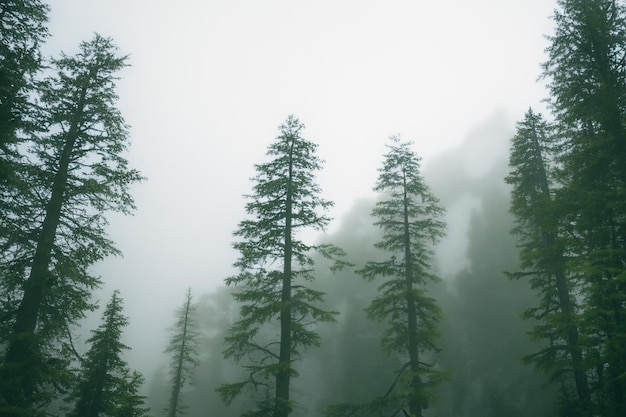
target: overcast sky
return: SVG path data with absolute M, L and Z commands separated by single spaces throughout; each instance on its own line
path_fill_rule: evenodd
M 232 232 L 244 215 L 242 194 L 249 193 L 254 163 L 262 162 L 266 148 L 276 135 L 278 126 L 292 113 L 306 124 L 305 137 L 319 143 L 319 154 L 327 162 L 318 179 L 325 197 L 337 203 L 331 214 L 339 220 L 358 198 L 370 196 L 387 137 L 396 133 L 414 143 L 426 166 L 436 155 L 456 149 L 486 126 L 513 126 L 530 105 L 539 109 L 546 94 L 538 78 L 547 42 L 543 35 L 551 33 L 553 0 L 387 0 L 383 1 L 355 0 L 59 0 L 51 1 L 50 40 L 45 50 L 47 55 L 74 54 L 80 41 L 89 40 L 95 32 L 112 37 L 133 65 L 121 72 L 119 106 L 131 128 L 132 147 L 128 159 L 150 179 L 132 189 L 139 209 L 130 219 L 111 215 L 110 233 L 126 257 L 107 261 L 95 268 L 105 281 L 104 298 L 115 288 L 121 289 L 132 323 L 129 344 L 134 345 L 148 332 L 159 332 L 172 322 L 172 310 L 182 302 L 187 285 L 198 295 L 221 284 L 237 255 L 230 247 Z M 466 164 L 479 170 L 493 157 L 494 151 L 483 148 L 467 154 Z M 508 149 L 507 137 L 496 137 L 485 148 Z M 138 367 L 145 372 L 148 366 L 145 352 L 137 351 Z M 156 339 L 153 349 L 161 352 L 164 344 Z

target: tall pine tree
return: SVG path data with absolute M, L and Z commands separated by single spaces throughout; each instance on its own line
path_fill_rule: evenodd
M 626 111 L 626 14 L 623 3 L 615 0 L 559 0 L 559 7 L 554 16 L 556 29 L 547 51 L 549 56 L 543 68 L 551 95 L 551 105 L 562 152 L 559 156 L 561 188 L 557 194 L 564 206 L 562 213 L 565 223 L 569 225 L 567 248 L 570 270 L 582 280 L 581 292 L 582 304 L 581 325 L 584 330 L 587 349 L 585 360 L 589 367 L 590 387 L 595 405 L 594 413 L 609 417 L 626 415 L 626 259 Z
M 21 157 L 19 144 L 36 130 L 36 122 L 33 117 L 36 107 L 32 99 L 35 91 L 34 81 L 39 72 L 41 65 L 40 46 L 48 36 L 47 23 L 48 7 L 40 1 L 6 0 L 0 6 L 0 290 L 3 294 L 0 298 L 0 342 L 6 342 L 8 330 L 17 302 L 16 295 L 7 289 L 13 285 L 8 283 L 27 262 L 24 246 L 32 250 L 33 245 L 30 225 L 24 224 L 24 220 L 29 218 L 20 202 L 19 196 L 30 191 L 31 185 L 29 181 L 18 174 L 26 161 Z
M 123 154 L 128 144 L 128 129 L 115 105 L 118 97 L 115 92 L 116 73 L 126 65 L 126 57 L 118 55 L 112 40 L 96 35 L 91 41 L 82 43 L 76 56 L 64 56 L 51 62 L 57 72 L 38 83 L 39 111 L 34 116 L 42 129 L 29 140 L 28 152 L 23 156 L 28 162 L 19 173 L 23 182 L 30 186 L 9 196 L 18 209 L 2 220 L 3 224 L 21 227 L 20 235 L 11 235 L 3 242 L 2 289 L 2 311 L 5 316 L 2 332 L 6 350 L 0 369 L 0 407 L 6 415 L 32 413 L 46 397 L 41 396 L 51 387 L 63 385 L 59 372 L 66 368 L 62 356 L 71 351 L 70 328 L 91 308 L 90 293 L 100 281 L 89 273 L 89 267 L 106 256 L 119 253 L 105 233 L 106 220 L 105 213 L 110 210 L 128 213 L 135 207 L 127 188 L 142 178 L 137 171 L 129 168 Z
M 388 253 L 389 257 L 382 261 L 370 261 L 358 272 L 366 279 L 372 281 L 379 276 L 384 280 L 379 287 L 379 294 L 365 310 L 370 318 L 388 321 L 388 327 L 382 338 L 382 347 L 388 352 L 396 352 L 407 357 L 406 365 L 399 373 L 400 386 L 389 391 L 380 404 L 386 407 L 398 407 L 395 412 L 407 405 L 410 415 L 420 417 L 430 401 L 432 387 L 442 381 L 445 374 L 428 363 L 427 355 L 436 351 L 436 340 L 439 333 L 437 325 L 440 317 L 440 310 L 435 300 L 427 294 L 426 284 L 440 279 L 432 272 L 432 247 L 445 233 L 445 223 L 441 220 L 444 210 L 423 179 L 420 173 L 420 158 L 412 151 L 410 142 L 401 142 L 399 137 L 392 137 L 374 190 L 382 194 L 372 213 L 375 223 L 383 232 L 382 240 L 375 244 L 376 248 Z
M 549 374 L 551 379 L 560 381 L 563 396 L 562 411 L 565 415 L 591 416 L 591 400 L 579 329 L 579 320 L 576 299 L 580 292 L 577 281 L 566 265 L 566 230 L 568 226 L 562 222 L 559 201 L 555 201 L 555 176 L 554 149 L 555 145 L 554 130 L 540 115 L 529 109 L 524 118 L 517 126 L 517 132 L 513 139 L 509 163 L 511 170 L 505 181 L 512 185 L 511 198 L 511 211 L 515 218 L 514 233 L 520 238 L 520 250 L 523 272 L 510 274 L 516 278 L 530 277 L 530 286 L 538 292 L 540 304 L 530 308 L 524 313 L 527 318 L 536 320 L 537 324 L 530 335 L 544 343 L 541 351 L 527 357 L 536 366 Z M 571 380 L 575 388 L 575 400 L 570 398 Z
M 235 265 L 240 270 L 238 274 L 226 280 L 227 285 L 239 287 L 233 298 L 241 304 L 240 319 L 230 330 L 226 340 L 225 356 L 240 361 L 248 358 L 249 379 L 241 382 L 221 385 L 218 390 L 223 399 L 229 402 L 248 386 L 262 391 L 257 411 L 246 415 L 284 417 L 291 413 L 293 402 L 290 397 L 290 379 L 298 375 L 294 363 L 302 354 L 304 348 L 320 345 L 319 337 L 314 328 L 314 323 L 334 321 L 333 313 L 315 305 L 323 300 L 323 294 L 306 285 L 315 278 L 314 262 L 311 253 L 316 250 L 328 257 L 343 255 L 342 251 L 331 245 L 310 245 L 299 239 L 303 230 L 324 230 L 330 219 L 321 213 L 333 204 L 319 197 L 320 190 L 315 181 L 315 172 L 321 169 L 322 162 L 316 154 L 317 145 L 300 136 L 304 126 L 295 116 L 290 116 L 280 127 L 280 134 L 266 151 L 271 161 L 255 165 L 257 175 L 252 179 L 254 186 L 245 210 L 252 217 L 241 222 L 234 235 L 241 239 L 233 245 L 241 254 Z M 276 329 L 265 331 L 276 323 Z

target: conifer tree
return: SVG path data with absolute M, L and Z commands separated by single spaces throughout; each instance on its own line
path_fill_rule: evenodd
M 37 0 L 6 0 L 0 6 L 0 290 L 3 294 L 0 298 L 0 345 L 7 341 L 7 334 L 16 305 L 16 298 L 14 293 L 7 291 L 7 282 L 15 276 L 14 271 L 21 269 L 25 259 L 19 259 L 17 247 L 32 246 L 29 237 L 30 227 L 22 220 L 29 218 L 23 212 L 23 208 L 15 197 L 29 192 L 31 183 L 17 174 L 25 162 L 20 156 L 19 145 L 36 127 L 32 116 L 36 107 L 32 99 L 35 91 L 34 81 L 41 68 L 40 46 L 48 37 L 47 23 L 48 6 Z M 0 395 L 0 408 L 3 401 Z
M 581 292 L 566 263 L 566 225 L 561 221 L 559 201 L 555 201 L 554 129 L 538 114 L 529 109 L 524 118 L 517 126 L 517 132 L 512 142 L 509 164 L 511 171 L 506 180 L 512 187 L 512 201 L 511 212 L 516 218 L 513 233 L 519 236 L 523 272 L 510 274 L 516 278 L 530 277 L 530 286 L 537 291 L 540 297 L 540 305 L 529 308 L 525 313 L 526 318 L 532 318 L 538 323 L 531 334 L 536 339 L 544 342 L 542 350 L 526 358 L 548 373 L 552 379 L 560 381 L 563 398 L 562 411 L 568 415 L 575 410 L 576 415 L 591 416 L 591 400 L 579 331 L 579 321 L 575 297 Z M 569 390 L 573 375 L 576 400 L 571 400 Z
M 626 415 L 626 288 L 624 281 L 626 266 L 626 94 L 626 15 L 623 2 L 612 0 L 558 0 L 559 7 L 554 16 L 556 28 L 547 51 L 548 59 L 544 65 L 544 74 L 549 83 L 551 109 L 554 114 L 561 152 L 559 156 L 561 188 L 557 196 L 563 203 L 562 220 L 569 225 L 567 247 L 569 268 L 581 281 L 581 324 L 586 342 L 585 362 L 590 368 L 590 389 L 593 394 L 594 414 L 613 417 Z
M 148 410 L 143 407 L 143 397 L 137 393 L 143 381 L 143 377 L 137 372 L 131 372 L 122 356 L 124 351 L 130 349 L 121 340 L 123 328 L 128 325 L 128 319 L 123 314 L 123 302 L 118 291 L 115 290 L 104 311 L 101 325 L 94 331 L 88 341 L 91 346 L 84 359 L 78 384 L 72 397 L 77 401 L 69 417 L 119 417 L 144 416 Z
M 171 355 L 170 371 L 171 381 L 171 393 L 169 403 L 166 410 L 168 417 L 176 417 L 184 414 L 185 408 L 182 402 L 182 390 L 188 380 L 192 384 L 195 376 L 195 369 L 199 363 L 198 354 L 199 334 L 197 330 L 197 324 L 195 308 L 192 302 L 192 296 L 191 291 L 189 288 L 186 293 L 185 304 L 176 312 L 176 320 L 166 352 Z
M 444 210 L 420 175 L 420 158 L 412 151 L 410 142 L 401 142 L 399 137 L 393 136 L 390 141 L 374 190 L 382 194 L 372 211 L 375 223 L 383 232 L 382 240 L 374 246 L 390 255 L 385 261 L 369 261 L 358 273 L 371 282 L 378 277 L 384 280 L 379 287 L 379 294 L 365 310 L 370 318 L 387 321 L 389 326 L 382 338 L 383 349 L 389 353 L 396 352 L 407 357 L 406 366 L 398 372 L 397 387 L 393 387 L 379 402 L 381 407 L 395 407 L 394 413 L 407 406 L 410 415 L 419 417 L 430 401 L 430 389 L 444 378 L 445 374 L 426 362 L 426 354 L 436 351 L 436 340 L 439 333 L 437 325 L 440 317 L 440 310 L 435 300 L 426 293 L 426 284 L 440 280 L 432 271 L 432 247 L 445 233 L 445 223 L 441 220 Z
M 89 273 L 89 267 L 106 256 L 119 253 L 105 232 L 107 210 L 130 213 L 135 206 L 127 188 L 142 178 L 137 171 L 129 168 L 123 154 L 128 144 L 128 129 L 115 105 L 117 98 L 115 91 L 116 73 L 125 66 L 126 57 L 119 56 L 112 40 L 96 35 L 91 41 L 82 43 L 76 56 L 64 56 L 51 62 L 57 72 L 38 83 L 39 111 L 33 115 L 41 129 L 29 139 L 24 167 L 17 174 L 28 187 L 3 195 L 19 208 L 0 220 L 9 229 L 22 232 L 3 236 L 2 291 L 2 336 L 6 351 L 0 369 L 0 410 L 7 415 L 29 415 L 49 398 L 46 393 L 50 388 L 63 386 L 68 361 L 67 353 L 72 351 L 70 334 L 71 328 L 92 306 L 90 301 L 91 291 L 99 285 L 99 279 Z
M 249 378 L 245 381 L 220 385 L 218 391 L 227 404 L 247 387 L 260 392 L 262 398 L 257 402 L 258 410 L 246 415 L 284 417 L 291 413 L 293 402 L 290 397 L 290 380 L 298 374 L 293 363 L 301 357 L 304 348 L 320 345 L 319 337 L 313 328 L 315 322 L 334 322 L 334 313 L 316 306 L 323 300 L 323 294 L 306 285 L 315 278 L 314 262 L 311 253 L 316 250 L 326 257 L 335 258 L 344 252 L 329 244 L 316 245 L 308 244 L 300 239 L 300 232 L 306 230 L 324 230 L 330 219 L 322 212 L 333 204 L 319 197 L 320 190 L 314 179 L 316 171 L 321 170 L 322 162 L 316 154 L 317 145 L 300 136 L 304 126 L 295 116 L 290 116 L 280 127 L 280 134 L 268 148 L 267 154 L 271 159 L 255 166 L 257 174 L 253 179 L 253 193 L 247 197 L 251 200 L 246 205 L 246 212 L 252 217 L 241 222 L 234 235 L 241 239 L 232 245 L 241 253 L 235 265 L 240 273 L 226 279 L 227 285 L 238 287 L 233 297 L 241 304 L 240 319 L 232 326 L 226 339 L 225 356 L 240 361 L 248 359 Z M 344 264 L 337 260 L 336 268 Z M 276 324 L 272 331 L 265 331 Z M 272 337 L 277 332 L 278 338 Z

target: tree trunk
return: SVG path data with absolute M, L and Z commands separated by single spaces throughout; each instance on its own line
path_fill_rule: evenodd
M 289 405 L 290 391 L 291 344 L 292 338 L 291 296 L 292 262 L 292 207 L 293 203 L 292 188 L 293 163 L 292 159 L 294 142 L 291 142 L 290 157 L 285 210 L 284 255 L 284 264 L 282 280 L 280 323 L 281 332 L 280 339 L 279 364 L 280 368 L 276 376 L 275 408 L 274 417 L 287 417 L 291 410 Z
M 7 404 L 14 407 L 30 407 L 38 383 L 38 344 L 35 333 L 40 310 L 49 284 L 49 269 L 56 232 L 61 216 L 67 184 L 69 166 L 73 149 L 78 136 L 80 123 L 82 119 L 89 80 L 96 75 L 94 70 L 82 86 L 75 113 L 71 122 L 59 160 L 59 165 L 55 176 L 45 214 L 28 278 L 24 284 L 24 294 L 17 311 L 16 317 L 0 373 L 2 395 Z
M 555 275 L 556 283 L 561 310 L 565 316 L 567 329 L 566 343 L 572 362 L 574 377 L 578 398 L 585 416 L 591 416 L 591 397 L 586 374 L 583 369 L 583 356 L 579 341 L 578 327 L 574 319 L 575 314 L 571 305 L 570 294 L 567 281 L 562 271 L 557 271 Z
M 410 245 L 411 244 L 409 224 L 406 178 L 403 178 L 404 183 L 403 198 L 403 210 L 405 261 L 405 271 L 407 302 L 408 328 L 408 347 L 412 384 L 412 392 L 409 402 L 409 409 L 411 416 L 422 417 L 422 404 L 419 398 L 421 395 L 421 379 L 419 373 L 419 355 L 417 335 L 417 325 L 416 308 L 413 290 L 413 272 L 412 257 Z
M 567 350 L 571 358 L 575 384 L 578 398 L 585 416 L 591 416 L 591 399 L 587 376 L 583 369 L 583 356 L 579 341 L 578 328 L 575 319 L 575 313 L 571 301 L 571 296 L 568 282 L 564 272 L 562 256 L 559 252 L 555 257 L 559 260 L 557 267 L 552 271 L 547 272 L 554 277 L 559 301 L 559 308 L 564 315 L 567 328 L 566 335 Z M 533 124 L 533 148 L 539 165 L 540 171 L 539 185 L 543 199 L 549 203 L 552 199 L 549 183 L 544 160 L 536 133 L 535 127 Z M 548 231 L 544 231 L 544 240 L 547 249 L 554 251 L 556 246 L 554 233 Z
M 185 307 L 185 315 L 184 319 L 180 350 L 173 387 L 170 402 L 170 408 L 168 416 L 171 417 L 176 417 L 181 387 L 182 389 L 182 383 L 184 359 L 184 355 L 187 335 L 187 328 L 190 304 L 190 293 L 188 293 L 187 301 Z

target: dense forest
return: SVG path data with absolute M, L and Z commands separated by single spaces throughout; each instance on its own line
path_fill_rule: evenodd
M 390 135 L 372 187 L 377 197 L 357 201 L 332 233 L 327 233 L 332 205 L 315 179 L 325 166 L 302 121 L 292 114 L 281 124 L 262 161 L 257 162 L 244 205 L 245 211 L 229 243 L 237 253 L 233 275 L 224 277 L 224 285 L 209 294 L 180 293 L 180 308 L 172 313 L 168 343 L 158 347 L 170 359 L 146 378 L 127 361 L 123 333 L 132 318 L 125 315 L 123 295 L 116 290 L 104 301 L 95 297 L 104 280 L 92 272 L 94 264 L 122 253 L 106 232 L 110 213 L 131 214 L 136 208 L 130 188 L 146 179 L 126 159 L 131 133 L 118 106 L 117 85 L 120 71 L 130 63 L 112 39 L 98 34 L 78 45 L 75 53 L 46 59 L 40 51 L 48 38 L 48 6 L 40 0 L 11 0 L 0 2 L 0 414 L 6 416 L 269 416 L 428 416 L 453 417 L 504 416 L 623 417 L 626 411 L 626 5 L 618 0 L 559 0 L 541 73 L 547 87 L 546 115 L 529 107 L 510 134 L 498 139 L 510 145 L 510 152 L 478 175 L 439 158 L 423 168 L 418 143 Z M 463 264 L 454 269 L 445 242 L 451 212 L 470 205 Z M 80 327 L 102 305 L 100 324 L 91 330 Z M 79 344 L 78 334 L 91 335 Z

